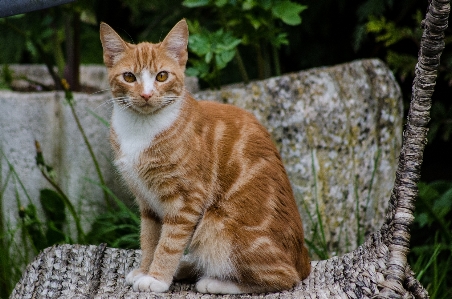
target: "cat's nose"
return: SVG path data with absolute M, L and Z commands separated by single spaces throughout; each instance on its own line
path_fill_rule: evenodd
M 148 101 L 152 95 L 153 93 L 151 92 L 149 93 L 143 93 L 139 95 L 146 101 Z

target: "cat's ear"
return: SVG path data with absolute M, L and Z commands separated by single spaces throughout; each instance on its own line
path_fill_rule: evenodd
M 107 67 L 112 67 L 122 56 L 126 50 L 128 46 L 114 30 L 110 26 L 105 23 L 101 22 L 100 27 L 100 38 L 102 43 L 103 51 L 103 56 L 104 62 Z
M 185 66 L 188 58 L 187 46 L 188 44 L 188 35 L 189 35 L 187 23 L 186 23 L 185 19 L 183 19 L 177 23 L 167 35 L 161 44 L 161 45 L 165 50 L 168 55 L 177 60 L 180 66 Z

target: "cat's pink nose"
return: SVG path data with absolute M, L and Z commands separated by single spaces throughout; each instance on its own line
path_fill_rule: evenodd
M 139 95 L 146 101 L 148 101 L 152 95 L 154 93 L 150 92 L 152 93 L 143 93 Z

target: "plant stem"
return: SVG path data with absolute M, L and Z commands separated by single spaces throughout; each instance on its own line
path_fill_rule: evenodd
M 73 91 L 80 91 L 79 64 L 80 66 L 80 14 L 76 12 L 71 12 L 66 22 L 65 30 L 66 32 L 66 51 L 67 63 L 64 71 L 65 75 L 64 77 L 67 79 L 70 86 Z
M 52 49 L 54 60 L 57 67 L 59 77 L 63 77 L 64 76 L 65 60 L 63 52 L 61 48 L 61 47 L 58 36 L 58 32 L 56 28 L 53 28 L 53 32 L 52 39 L 53 42 Z
M 250 83 L 249 82 L 249 78 L 240 53 L 238 49 L 239 48 L 236 48 L 236 52 L 235 59 L 240 73 L 243 81 L 246 84 Z
M 79 131 L 82 135 L 84 142 L 87 147 L 91 157 L 101 185 L 106 185 L 98 162 L 95 156 L 94 152 L 90 143 L 82 126 L 74 107 L 74 102 L 72 94 L 67 85 L 67 81 L 66 84 L 63 84 L 65 91 L 65 97 L 70 107 L 73 116 Z M 108 198 L 108 194 L 104 189 L 103 191 L 104 195 L 104 199 L 108 208 L 111 208 L 110 203 Z
M 77 232 L 78 242 L 83 243 L 84 243 L 85 235 L 81 226 L 80 218 L 79 218 L 75 209 L 69 199 L 61 188 L 42 170 L 41 171 L 41 172 L 44 177 L 55 189 L 62 197 L 63 200 L 66 206 L 67 206 L 75 221 Z
M 446 223 L 444 218 L 438 216 L 438 214 L 433 210 L 432 203 L 421 196 L 418 196 L 418 199 L 422 201 L 429 214 L 436 220 L 444 234 L 444 235 L 447 239 L 447 241 L 450 245 L 452 242 L 452 234 L 447 224 Z
M 255 46 L 257 63 L 258 77 L 261 81 L 262 80 L 265 78 L 265 64 L 260 44 L 256 44 Z
M 280 61 L 278 53 L 278 49 L 274 46 L 276 45 L 271 45 L 272 51 L 273 60 L 274 64 L 274 69 L 276 77 L 281 75 L 281 70 Z
M 325 236 L 323 220 L 322 219 L 322 214 L 320 213 L 319 204 L 318 184 L 317 183 L 317 173 L 315 165 L 314 152 L 314 150 L 311 150 L 311 163 L 314 180 L 314 184 L 315 210 L 318 220 L 318 223 L 320 231 L 320 238 L 319 242 L 323 248 L 325 253 L 328 255 L 328 248 Z
M 71 202 L 65 193 L 53 179 L 49 177 L 44 169 L 47 166 L 44 161 L 41 148 L 39 142 L 37 141 L 35 142 L 37 157 L 37 162 L 40 158 L 41 163 L 38 163 L 39 168 L 43 176 L 61 196 L 65 204 L 68 208 L 74 219 L 76 225 L 77 231 L 78 242 L 83 243 L 85 239 L 85 235 L 81 226 L 80 218 L 79 218 L 75 209 Z

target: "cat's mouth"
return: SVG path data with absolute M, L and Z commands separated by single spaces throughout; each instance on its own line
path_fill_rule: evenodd
M 131 105 L 129 107 L 135 111 L 141 114 L 153 114 L 158 113 L 158 112 L 166 107 L 171 104 L 171 102 L 157 103 L 155 103 L 151 101 L 138 101 L 140 102 L 135 102 Z
M 125 109 L 129 109 L 137 113 L 142 114 L 153 114 L 157 113 L 161 110 L 175 102 L 179 97 L 175 96 L 167 97 L 160 97 L 146 101 L 130 97 L 121 97 L 116 101 Z

